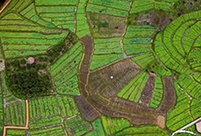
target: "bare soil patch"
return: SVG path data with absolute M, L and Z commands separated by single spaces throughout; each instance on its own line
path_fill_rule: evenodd
M 165 127 L 165 117 L 160 115 L 157 117 L 157 124 L 160 128 L 164 129 Z
M 201 120 L 200 122 L 196 123 L 196 128 L 199 133 L 201 133 Z
M 140 67 L 135 64 L 132 60 L 128 59 L 125 59 L 109 65 L 108 66 L 93 72 L 89 75 L 88 89 L 90 93 L 95 94 L 100 94 L 104 97 L 109 99 L 110 98 L 115 97 L 118 92 L 122 90 L 124 86 L 128 84 L 133 78 L 141 72 L 141 71 Z
M 82 117 L 86 118 L 84 119 L 90 122 L 93 121 L 99 117 L 99 113 L 95 110 L 97 109 L 95 109 L 81 96 L 75 96 L 75 101 L 79 110 L 81 113 Z
M 173 77 L 162 77 L 163 84 L 164 88 L 164 93 L 162 101 L 159 107 L 158 108 L 159 111 L 164 114 L 168 113 L 168 111 L 170 111 L 174 106 L 176 102 L 176 94 L 173 82 Z

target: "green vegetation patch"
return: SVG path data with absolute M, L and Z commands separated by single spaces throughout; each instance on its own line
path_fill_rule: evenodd
M 93 70 L 97 68 L 110 63 L 116 60 L 123 58 L 123 55 L 121 49 L 121 42 L 120 44 L 121 38 L 108 38 L 106 39 L 95 39 L 94 42 L 94 52 L 92 58 L 92 60 L 90 66 L 90 70 Z
M 26 115 L 25 102 L 15 102 L 13 103 L 8 106 L 6 106 L 5 111 L 6 114 L 5 119 L 6 117 L 5 124 L 7 125 L 11 125 L 24 126 L 26 123 Z
M 6 79 L 9 90 L 17 97 L 21 99 L 26 99 L 34 97 L 47 95 L 52 94 L 53 90 L 53 86 L 51 80 L 50 74 L 48 70 L 48 66 L 49 62 L 45 59 L 46 55 L 44 59 L 46 61 L 38 61 L 43 58 L 39 57 L 36 56 L 34 57 L 21 58 L 9 60 L 6 61 Z
M 77 117 L 74 117 L 71 119 L 66 120 L 64 123 L 65 126 L 69 135 L 78 136 L 82 135 L 90 131 L 91 129 L 92 131 L 92 129 L 89 123 L 84 120 L 79 116 L 75 116 Z
M 191 104 L 190 111 L 193 118 L 194 119 L 196 119 L 200 117 L 201 115 L 201 109 L 200 104 L 201 106 L 201 101 L 199 100 L 193 99 Z
M 6 136 L 25 136 L 26 135 L 26 131 L 24 130 L 11 129 L 7 129 Z
M 123 119 L 109 117 L 105 116 L 101 116 L 102 120 L 103 126 L 107 135 L 109 135 L 114 134 L 114 133 L 124 129 L 125 128 L 130 126 L 130 122 L 125 119 L 121 118 Z
M 63 97 L 57 97 L 57 102 L 58 100 L 59 107 L 61 111 L 61 117 L 71 117 L 77 114 L 78 114 L 78 110 L 75 103 L 73 98 L 69 97 L 65 97 L 67 96 Z
M 85 136 L 104 136 L 105 135 L 102 124 L 101 119 L 99 119 L 95 120 L 92 124 L 94 126 L 95 130 Z
M 149 77 L 149 74 L 145 72 L 142 72 L 139 74 L 128 84 L 116 95 L 119 97 L 130 101 L 137 102 L 135 103 L 139 102 L 139 101 L 141 94 L 142 91 L 145 86 L 146 83 Z
M 201 90 L 200 92 L 201 88 L 201 84 L 198 82 L 193 78 L 192 77 L 191 75 L 180 75 L 178 78 L 179 85 L 185 90 L 187 91 L 187 92 L 191 97 L 200 99 L 201 97 Z
M 151 51 L 151 39 L 155 33 L 156 32 L 156 28 L 155 26 L 143 25 L 138 26 L 134 25 L 129 25 L 127 28 L 126 34 L 123 40 L 123 45 L 124 43 L 123 49 L 124 47 L 125 53 L 129 56 L 133 56 L 132 60 L 136 63 L 141 67 L 143 68 L 147 67 L 148 64 L 154 60 L 153 54 Z
M 46 97 L 42 97 L 34 99 L 29 100 L 29 112 L 30 110 L 29 114 L 31 115 L 29 115 L 31 119 L 34 118 L 38 118 L 49 117 L 53 115 L 58 115 L 59 113 L 59 111 L 56 97 L 54 96 L 48 96 Z
M 160 104 L 162 100 L 163 96 L 163 85 L 162 80 L 160 76 L 157 76 L 155 80 L 154 90 L 152 96 L 150 104 L 150 107 L 155 108 L 157 108 Z
M 177 99 L 176 104 L 172 110 L 167 114 L 166 125 L 169 129 L 173 131 L 177 130 L 183 126 L 184 126 L 192 121 L 191 117 L 190 116 L 190 100 L 186 94 L 176 85 L 175 86 L 177 97 Z
M 53 63 L 58 59 L 65 53 L 70 49 L 71 49 L 71 48 L 75 43 L 76 45 L 77 39 L 73 33 L 71 32 L 69 32 L 69 33 L 65 39 L 65 40 L 62 41 L 56 45 L 49 49 L 48 48 L 47 54 L 50 59 L 50 63 Z
M 121 136 L 127 134 L 125 135 L 139 136 L 137 135 L 152 136 L 157 136 L 155 135 L 164 136 L 168 136 L 168 134 L 163 130 L 158 127 L 154 126 L 143 126 L 139 127 L 132 127 L 125 129 L 122 131 L 114 135 L 117 136 Z
M 62 56 L 52 65 L 51 66 L 51 71 L 53 79 L 55 83 L 57 93 L 61 94 L 65 94 L 76 95 L 80 93 L 80 91 L 78 85 L 78 76 L 79 66 L 83 52 L 82 44 L 79 42 L 78 42 L 70 47 L 68 47 L 68 49 L 69 51 Z M 53 54 L 55 53 L 53 52 L 52 52 Z

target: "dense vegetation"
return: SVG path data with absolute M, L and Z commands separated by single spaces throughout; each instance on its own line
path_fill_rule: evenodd
M 65 40 L 62 41 L 48 50 L 47 53 L 47 54 L 50 59 L 50 63 L 53 63 L 54 62 L 62 56 L 62 54 L 66 53 L 69 49 L 71 49 L 73 45 L 77 42 L 77 38 L 75 36 L 71 31 L 67 36 Z
M 48 60 L 45 59 L 47 58 L 45 57 L 36 57 L 33 64 L 29 64 L 29 62 L 27 62 L 29 58 L 24 58 L 9 60 L 6 63 L 6 78 L 9 89 L 15 96 L 21 99 L 26 99 L 38 96 L 50 94 L 51 93 L 52 85 L 51 79 L 48 70 Z M 45 61 L 38 61 L 40 60 L 45 60 Z

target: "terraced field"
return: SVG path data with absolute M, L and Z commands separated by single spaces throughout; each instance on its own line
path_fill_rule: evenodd
M 201 120 L 201 35 L 201 0 L 55 0 L 8 0 L 0 8 L 0 83 L 0 135 L 5 136 L 117 136 L 136 136 L 201 135 L 199 124 Z

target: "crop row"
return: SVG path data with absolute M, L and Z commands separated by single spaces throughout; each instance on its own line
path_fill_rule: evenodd
M 126 17 L 128 13 L 127 11 L 129 8 L 129 3 L 124 1 L 118 1 L 116 0 L 104 2 L 105 1 L 95 0 L 89 0 L 87 7 L 87 12 L 99 13 L 100 14 L 106 14 L 115 16 L 119 16 Z
M 58 104 L 57 106 L 56 98 L 53 96 L 49 96 L 51 97 L 46 97 L 34 99 L 29 101 L 29 108 L 30 114 L 30 118 L 36 118 L 45 117 L 58 115 L 59 113 Z
M 24 126 L 25 124 L 26 115 L 25 102 L 16 102 L 11 104 L 10 104 L 6 106 L 5 111 L 5 124 L 7 125 L 11 125 Z
M 201 97 L 201 87 L 200 83 L 195 80 L 191 77 L 187 75 L 180 75 L 178 81 L 180 86 L 187 91 L 188 94 L 194 98 L 196 98 L 200 99 Z
M 25 130 L 13 129 L 7 129 L 6 134 L 6 136 L 25 136 L 26 135 L 26 131 Z
M 141 135 L 154 136 L 158 135 L 163 136 L 168 136 L 168 134 L 163 130 L 156 126 L 142 126 L 138 127 L 131 127 L 127 128 L 122 131 L 121 131 L 114 135 L 115 136 L 121 136 L 125 134 L 134 136 L 137 135 L 135 136 Z
M 137 102 L 135 103 L 139 102 L 139 101 L 141 94 L 141 93 L 148 79 L 149 75 L 145 72 L 142 72 L 139 74 L 128 84 L 117 94 L 117 96 L 128 100 L 133 102 Z
M 6 7 L 1 14 L 1 16 L 5 16 L 8 12 L 13 11 L 19 12 L 23 10 L 24 10 L 24 8 L 30 4 L 30 1 L 26 1 L 17 0 L 13 1 L 10 1 L 9 6 Z
M 46 126 L 46 125 L 42 128 L 31 130 L 27 131 L 29 132 L 31 136 L 37 136 L 41 135 L 39 136 L 45 135 L 56 136 L 60 135 L 61 136 L 65 136 L 65 133 L 63 127 L 60 125 L 52 125 L 51 127 L 45 128 Z M 52 123 L 54 123 L 53 121 Z
M 106 65 L 119 59 L 123 58 L 123 55 L 121 49 L 121 41 L 123 34 L 125 30 L 126 20 L 127 15 L 128 17 L 128 12 L 130 5 L 130 3 L 126 1 L 119 1 L 115 0 L 109 1 L 93 0 L 89 0 L 87 4 L 87 9 L 86 7 L 87 14 L 87 18 L 90 26 L 91 32 L 94 38 L 94 52 L 90 66 L 90 70 L 93 70 L 99 67 Z
M 151 100 L 150 105 L 150 107 L 155 108 L 157 108 L 160 104 L 161 101 L 163 97 L 163 84 L 161 78 L 162 77 L 157 76 L 155 80 L 155 84 L 154 89 Z
M 92 57 L 92 61 L 90 65 L 90 69 L 92 70 L 102 66 L 110 63 L 118 59 L 123 58 L 123 54 L 122 54 L 120 46 L 121 46 L 120 43 L 121 38 L 111 38 L 107 39 L 94 39 L 94 53 Z
M 3 99 L 5 99 L 6 103 L 7 103 L 11 104 L 16 102 L 19 101 L 8 89 L 6 81 L 6 76 L 5 72 L 1 72 L 2 78 L 2 83 L 4 84 L 2 84 L 4 88 L 4 94 L 3 92 L 4 96 L 3 94 Z
M 51 29 L 36 25 L 37 24 L 31 23 L 27 20 L 21 20 L 24 18 L 22 18 L 16 14 L 12 13 L 11 13 L 4 17 L 5 21 L 1 21 L 0 25 L 6 27 L 1 27 L 0 29 L 2 37 L 1 39 L 1 43 L 5 52 L 5 57 L 7 58 L 11 58 L 23 56 L 41 54 L 45 54 L 47 49 L 61 41 L 68 33 L 67 31 L 61 32 L 60 32 L 56 29 Z M 13 19 L 11 20 L 7 20 L 11 18 Z M 21 21 L 18 20 L 20 19 Z
M 76 35 L 81 38 L 82 37 L 88 34 L 89 36 L 90 32 L 89 27 L 85 18 L 85 8 L 84 10 L 85 4 L 87 0 L 80 0 L 77 8 L 77 13 L 76 20 L 77 22 Z
M 78 115 L 78 116 L 72 118 L 67 120 L 65 120 L 64 124 L 67 131 L 68 135 L 79 136 L 85 134 L 87 132 L 91 131 L 92 129 L 89 123 L 85 121 Z
M 196 51 L 192 52 L 190 51 L 199 45 L 200 38 L 199 37 L 199 33 L 201 29 L 199 26 L 200 26 L 200 21 L 196 19 L 201 17 L 201 11 L 196 11 L 198 12 L 193 12 L 182 16 L 173 21 L 167 28 L 166 26 L 164 33 L 158 33 L 156 37 L 154 43 L 154 49 L 156 53 L 156 54 L 160 59 L 164 65 L 165 65 L 170 69 L 174 70 L 180 73 L 189 73 L 189 68 L 191 67 L 194 70 L 199 70 L 199 65 L 197 61 L 192 62 L 192 60 L 196 60 L 192 57 L 194 56 L 193 54 L 197 53 Z M 185 60 L 188 59 L 186 60 L 191 62 L 189 67 Z M 187 59 L 187 54 L 189 56 Z
M 133 56 L 132 60 L 143 68 L 145 68 L 150 62 L 154 60 L 153 56 L 150 49 L 151 47 L 151 40 L 152 36 L 156 30 L 156 27 L 152 26 L 145 26 L 147 25 L 141 26 L 137 26 L 129 25 L 127 29 L 126 34 L 123 40 L 125 53 L 128 55 L 132 55 Z
M 67 28 L 74 32 L 76 25 L 76 21 L 77 1 L 76 0 L 72 1 L 64 2 L 66 1 L 61 1 L 54 3 L 56 2 L 50 3 L 48 0 L 48 3 L 45 3 L 41 1 L 37 1 L 35 2 L 36 6 L 36 9 L 39 16 L 43 19 L 49 22 L 50 22 L 56 26 L 60 28 Z
M 133 3 L 132 8 L 130 13 L 133 14 L 134 12 L 134 14 L 147 11 L 154 10 L 158 10 L 169 11 L 172 6 L 170 2 L 171 1 L 163 1 L 147 0 L 135 0 Z M 179 0 L 174 0 L 174 2 L 178 1 Z
M 71 117 L 77 114 L 78 112 L 78 110 L 76 106 L 73 98 L 69 97 L 57 97 L 57 99 L 60 110 L 61 117 Z
M 22 15 L 26 18 L 37 23 L 38 24 L 48 27 L 54 27 L 54 25 L 48 22 L 41 19 L 38 14 L 36 10 L 35 11 L 35 7 L 34 3 L 33 3 L 29 5 L 19 13 Z
M 130 122 L 124 119 L 118 118 L 113 118 L 105 116 L 100 117 L 102 118 L 102 123 L 104 128 L 107 135 L 110 135 L 123 129 L 130 126 Z
M 187 96 L 179 87 L 175 85 L 176 92 L 177 96 L 180 96 L 178 97 L 177 98 L 176 105 L 174 107 L 167 115 L 166 125 L 169 129 L 174 131 L 187 124 L 190 122 L 191 122 L 190 111 L 189 112 L 190 104 L 190 100 Z
M 201 106 L 200 108 L 201 101 L 199 100 L 193 99 L 191 103 L 190 111 L 192 116 L 194 120 L 200 117 L 201 115 Z
M 81 60 L 82 54 L 82 45 L 79 43 L 77 43 L 77 44 L 70 48 L 71 49 L 55 62 L 51 67 L 52 76 L 55 82 L 56 89 L 57 93 L 62 94 L 69 94 L 74 95 L 79 94 L 78 81 L 78 76 L 77 78 L 79 68 L 79 64 Z

